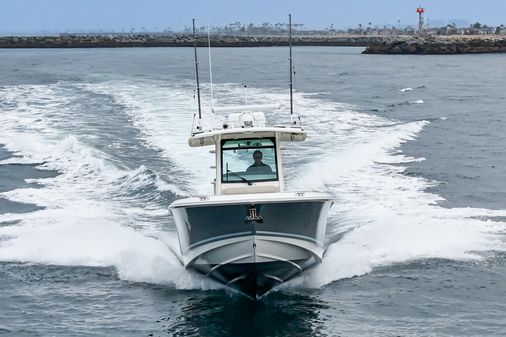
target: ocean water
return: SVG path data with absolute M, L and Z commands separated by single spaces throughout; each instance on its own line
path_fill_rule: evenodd
M 328 220 L 324 263 L 280 287 L 258 304 L 234 294 L 211 281 L 183 269 L 177 257 L 178 243 L 168 205 L 177 198 L 211 193 L 212 158 L 207 149 L 189 149 L 187 141 L 196 107 L 192 48 L 117 49 L 0 50 L 0 335 L 13 336 L 504 336 L 506 329 L 506 114 L 506 55 L 414 56 L 360 55 L 360 48 L 295 47 L 295 109 L 308 133 L 307 142 L 283 146 L 287 189 L 324 191 L 333 195 L 336 201 Z M 283 109 L 266 117 L 278 123 L 289 118 L 287 48 L 215 48 L 213 54 L 215 105 L 254 103 L 281 103 Z M 227 116 L 210 114 L 210 90 L 207 71 L 207 49 L 200 49 L 204 119 L 209 124 L 218 122 Z

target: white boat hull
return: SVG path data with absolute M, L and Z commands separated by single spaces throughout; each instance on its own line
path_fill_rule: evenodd
M 178 201 L 171 205 L 171 210 L 175 217 L 180 243 L 182 259 L 186 268 L 193 269 L 254 299 L 258 299 L 274 287 L 292 278 L 313 265 L 320 262 L 324 251 L 323 244 L 327 215 L 332 202 L 327 195 L 316 193 L 299 194 L 289 193 L 277 193 L 266 198 L 261 195 L 244 195 L 240 198 L 212 197 L 208 199 L 187 199 Z

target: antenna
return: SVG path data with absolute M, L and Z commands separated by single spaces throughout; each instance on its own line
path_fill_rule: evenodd
M 198 102 L 198 106 L 199 122 L 201 122 L 202 118 L 201 113 L 201 106 L 200 93 L 199 78 L 198 67 L 197 54 L 196 33 L 195 24 L 195 20 L 193 17 L 193 28 L 194 48 L 195 63 L 196 75 L 197 92 Z M 201 129 L 201 125 L 199 124 L 196 129 Z
M 289 83 L 290 91 L 290 114 L 292 117 L 293 113 L 293 76 L 292 53 L 292 47 L 291 22 L 291 14 L 289 14 L 289 57 L 290 77 Z
M 208 20 L 208 44 L 209 64 L 209 73 L 210 81 L 211 101 L 211 111 L 214 111 L 213 83 L 212 72 L 212 68 L 211 49 L 210 31 L 210 27 L 209 22 Z

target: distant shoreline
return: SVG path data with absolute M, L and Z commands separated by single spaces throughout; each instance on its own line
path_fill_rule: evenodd
M 0 37 L 0 48 L 107 48 L 130 47 L 189 47 L 193 46 L 193 37 L 189 35 L 169 35 L 129 34 L 127 35 L 72 35 L 50 36 L 26 36 Z M 382 42 L 384 37 L 374 37 L 359 35 L 346 35 L 342 36 L 297 36 L 293 38 L 293 45 L 316 46 L 355 46 L 366 47 L 372 42 Z M 211 36 L 211 45 L 214 47 L 251 47 L 284 46 L 288 45 L 289 41 L 286 36 Z M 207 36 L 197 36 L 197 46 L 208 46 Z
M 293 36 L 293 46 L 336 46 L 367 47 L 363 54 L 452 54 L 497 53 L 506 52 L 506 37 L 494 35 L 424 36 L 380 35 L 330 35 L 312 36 Z M 193 37 L 189 35 L 126 34 L 122 35 L 84 35 L 36 36 L 22 36 L 0 37 L 0 48 L 111 48 L 134 47 L 193 47 Z M 286 36 L 211 36 L 211 43 L 212 47 L 255 47 L 286 46 L 290 43 Z M 203 47 L 208 45 L 207 36 L 199 35 L 197 39 L 197 46 Z

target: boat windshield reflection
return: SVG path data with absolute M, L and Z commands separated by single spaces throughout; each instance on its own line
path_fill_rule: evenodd
M 270 138 L 262 138 L 260 139 L 242 139 L 224 140 L 222 143 L 222 182 L 228 183 L 250 181 L 248 182 L 269 181 L 274 181 L 278 180 L 275 140 Z

